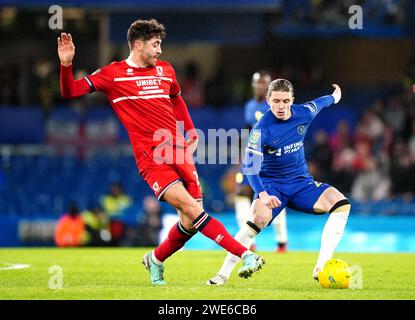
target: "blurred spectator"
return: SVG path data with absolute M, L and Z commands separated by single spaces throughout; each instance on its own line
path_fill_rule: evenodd
M 351 188 L 355 175 L 355 171 L 353 167 L 353 163 L 355 156 L 355 151 L 351 148 L 347 147 L 349 148 L 345 148 L 334 157 L 333 164 L 332 178 L 328 181 L 336 185 L 339 189 L 348 194 L 350 192 Z
M 65 213 L 58 221 L 55 231 L 55 242 L 57 246 L 62 247 L 75 247 L 83 245 L 85 241 L 85 225 L 81 216 L 78 206 L 74 203 L 72 203 L 69 208 L 68 213 Z
M 195 62 L 191 61 L 186 65 L 185 70 L 185 76 L 181 83 L 181 87 L 183 96 L 190 108 L 191 107 L 199 107 L 205 105 L 205 98 L 204 85 L 200 79 L 199 68 Z
M 371 157 L 370 149 L 369 145 L 365 142 L 357 142 L 355 146 L 355 153 L 352 164 L 353 168 L 356 172 L 365 171 L 368 160 L 371 160 L 372 156 Z
M 238 165 L 233 165 L 228 168 L 222 177 L 220 182 L 221 188 L 225 195 L 225 202 L 228 207 L 233 208 L 235 204 L 235 195 L 237 191 L 237 187 L 238 185 L 235 179 L 239 179 L 241 182 L 243 178 L 242 172 L 241 174 L 240 170 L 240 166 Z
M 344 121 L 339 121 L 337 124 L 336 130 L 330 137 L 330 146 L 334 156 L 337 156 L 339 152 L 340 152 L 347 147 L 350 147 L 352 143 L 352 139 L 348 122 Z
M 124 189 L 121 183 L 113 183 L 110 187 L 109 193 L 104 195 L 101 199 L 101 204 L 106 214 L 111 218 L 121 215 L 123 210 L 130 206 L 132 203 L 131 197 L 124 192 Z
M 405 118 L 405 111 L 402 105 L 401 100 L 399 96 L 392 96 L 388 101 L 387 108 L 386 106 L 385 113 L 385 119 L 386 123 L 390 125 L 394 131 L 395 134 L 399 135 L 401 132 L 404 126 Z
M 363 113 L 363 115 L 361 121 L 362 126 L 366 129 L 366 133 L 370 139 L 372 143 L 373 152 L 376 154 L 380 151 L 380 146 L 381 144 L 384 127 L 383 121 L 370 109 Z
M 415 190 L 415 162 L 410 160 L 411 158 L 407 148 L 402 138 L 397 138 L 394 144 L 393 149 L 391 160 L 391 169 L 392 191 L 395 194 L 399 194 L 403 195 L 408 200 L 412 200 Z
M 377 163 L 375 159 L 371 157 L 364 158 L 364 165 L 362 169 L 358 174 L 352 185 L 351 195 L 353 199 L 359 201 L 363 202 L 370 201 L 379 201 L 387 199 L 389 197 L 390 185 L 390 181 L 386 174 L 385 174 L 380 170 L 378 170 Z
M 131 197 L 124 192 L 124 189 L 121 183 L 113 183 L 110 187 L 110 192 L 101 198 L 101 204 L 105 212 L 110 219 L 110 223 L 111 243 L 116 246 L 120 244 L 120 242 L 124 236 L 125 228 L 124 224 L 122 220 L 122 216 L 123 210 L 131 206 L 132 202 Z
M 360 151 L 365 152 L 365 154 L 367 154 L 371 152 L 372 148 L 372 140 L 370 134 L 369 129 L 361 120 L 357 125 L 354 137 L 354 139 L 353 143 L 356 149 L 358 146 L 362 146 Z
M 90 206 L 90 208 L 82 212 L 82 218 L 84 222 L 86 235 L 85 238 L 85 246 L 105 246 L 109 244 L 111 239 L 109 218 L 98 204 Z
M 162 213 L 159 201 L 153 196 L 145 196 L 143 203 L 143 208 L 144 218 L 140 225 L 138 229 L 138 241 L 137 245 L 142 246 L 157 246 L 159 243 L 159 234 L 162 228 Z
M 415 115 L 412 119 L 412 124 L 411 122 L 412 128 L 412 132 L 410 137 L 408 141 L 408 149 L 410 154 L 411 162 L 414 163 L 415 163 Z
M 327 133 L 321 129 L 316 132 L 315 137 L 315 142 L 314 147 L 311 154 L 311 159 L 318 168 L 318 171 L 323 172 L 319 179 L 314 175 L 315 179 L 322 181 L 326 180 L 331 174 L 332 160 L 332 156 L 331 149 L 329 143 L 329 139 Z
M 55 103 L 57 97 L 60 93 L 59 74 L 56 69 L 56 63 L 53 61 L 45 60 L 35 64 L 34 68 L 34 72 L 37 78 L 38 87 L 37 87 L 38 101 L 42 108 L 46 113 L 50 112 Z
M 143 207 L 142 212 L 139 213 L 136 218 L 137 226 L 127 226 L 125 231 L 125 235 L 122 241 L 122 246 L 157 246 L 159 243 L 159 234 L 162 228 L 162 212 L 161 208 L 160 203 L 154 196 L 146 196 L 143 201 Z

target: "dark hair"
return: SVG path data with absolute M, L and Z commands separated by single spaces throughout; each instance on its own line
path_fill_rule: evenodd
M 294 90 L 293 86 L 288 80 L 284 79 L 276 79 L 271 82 L 268 88 L 267 95 L 267 100 L 271 95 L 273 91 L 291 92 L 293 96 L 294 94 Z
M 160 23 L 155 19 L 151 19 L 147 20 L 137 20 L 132 23 L 128 30 L 127 35 L 127 40 L 131 48 L 135 40 L 140 40 L 146 41 L 156 37 L 164 39 L 166 35 L 165 29 L 164 25 Z

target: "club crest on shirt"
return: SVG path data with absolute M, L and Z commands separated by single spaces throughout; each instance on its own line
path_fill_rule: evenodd
M 164 76 L 163 69 L 163 67 L 161 66 L 156 66 L 157 76 Z
M 304 125 L 300 125 L 299 127 L 298 125 L 297 132 L 302 135 L 305 133 L 305 127 Z
M 159 186 L 158 182 L 155 182 L 152 187 L 155 192 L 158 192 L 160 190 L 160 186 Z

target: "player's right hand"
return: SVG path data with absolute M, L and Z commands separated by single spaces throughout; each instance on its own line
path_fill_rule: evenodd
M 270 209 L 277 208 L 280 206 L 281 206 L 281 202 L 277 197 L 273 195 L 269 195 L 266 191 L 262 191 L 264 192 L 259 193 L 259 197 L 262 203 Z
M 71 65 L 72 63 L 73 58 L 75 54 L 75 47 L 72 38 L 71 34 L 61 33 L 61 36 L 57 38 L 58 50 L 58 55 L 62 65 L 67 66 Z

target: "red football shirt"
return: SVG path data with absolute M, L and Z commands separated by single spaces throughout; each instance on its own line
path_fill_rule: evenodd
M 164 141 L 168 141 L 175 145 L 183 146 L 185 142 L 184 137 L 176 122 L 176 117 L 174 113 L 174 106 L 170 99 L 179 95 L 181 90 L 176 78 L 175 70 L 168 62 L 159 60 L 154 67 L 141 68 L 135 65 L 128 59 L 123 61 L 114 62 L 98 70 L 92 74 L 84 78 L 92 90 L 104 92 L 116 114 L 127 130 L 134 150 L 144 150 L 160 144 Z

